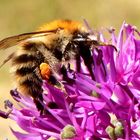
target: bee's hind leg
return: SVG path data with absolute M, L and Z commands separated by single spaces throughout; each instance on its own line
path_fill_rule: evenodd
M 37 85 L 39 86 L 35 88 L 39 89 L 36 91 L 37 90 L 34 90 L 33 95 L 31 95 L 33 98 L 34 104 L 35 102 L 36 107 L 38 110 L 38 112 L 39 110 L 41 115 L 44 114 L 45 110 L 43 103 L 44 104 L 43 100 L 44 102 L 43 95 L 43 91 L 42 84 L 43 86 L 43 81 L 40 71 L 41 70 L 37 67 L 34 71 L 34 74 L 38 77 L 36 78 L 40 81 L 41 85 Z M 37 92 L 38 91 L 39 91 L 39 93 Z

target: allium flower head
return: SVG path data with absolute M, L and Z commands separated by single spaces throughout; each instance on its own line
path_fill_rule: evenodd
M 140 34 L 136 28 L 136 27 L 123 23 L 123 24 L 118 35 L 116 35 L 114 29 L 109 30 L 111 42 L 108 42 L 115 47 L 107 46 L 99 46 L 92 50 L 93 58 L 94 61 L 92 69 L 96 80 L 92 80 L 91 76 L 82 62 L 81 65 L 81 73 L 69 68 L 67 71 L 69 78 L 74 79 L 73 83 L 64 82 L 60 80 L 64 88 L 59 88 L 44 81 L 43 87 L 44 91 L 43 97 L 45 102 L 41 102 L 46 110 L 46 113 L 41 115 L 36 108 L 35 104 L 30 97 L 25 97 L 16 90 L 11 90 L 11 96 L 18 102 L 19 106 L 17 109 L 8 99 L 5 103 L 6 108 L 10 110 L 6 113 L 1 110 L 0 115 L 4 118 L 9 118 L 15 121 L 26 133 L 19 132 L 11 128 L 11 130 L 17 139 L 22 140 L 106 140 L 110 139 L 115 140 L 140 140 L 140 104 L 139 106 L 140 98 L 140 50 L 140 39 L 139 41 Z M 106 38 L 100 32 L 100 41 L 106 44 L 108 43 Z

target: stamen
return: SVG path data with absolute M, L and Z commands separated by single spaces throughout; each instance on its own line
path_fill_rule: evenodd
M 11 113 L 12 111 L 13 110 L 9 110 L 8 112 L 1 111 L 0 109 L 0 117 L 7 119 Z
M 13 105 L 13 103 L 8 100 L 6 100 L 5 99 L 4 104 L 5 109 L 9 108 L 12 109 Z

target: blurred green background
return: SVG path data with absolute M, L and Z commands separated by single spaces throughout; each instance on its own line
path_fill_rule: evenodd
M 137 26 L 138 29 L 140 29 L 140 0 L 83 0 L 26 0 L 22 1 L 18 0 L 0 0 L 0 39 L 13 35 L 22 33 L 27 32 L 34 31 L 37 27 L 46 22 L 56 19 L 72 19 L 77 20 L 82 22 L 82 19 L 85 18 L 94 29 L 99 29 L 102 27 L 106 28 L 112 26 L 118 30 L 124 20 L 128 23 L 130 23 Z M 9 73 L 10 64 L 7 64 L 0 69 L 0 109 L 4 109 L 3 106 L 3 101 L 7 99 L 11 99 L 9 95 L 9 90 L 14 87 L 13 82 L 11 76 Z M 0 118 L 0 140 L 6 140 L 7 137 L 10 140 L 15 140 L 15 139 L 10 132 L 9 127 L 16 128 L 16 124 L 9 120 L 5 120 Z M 6 57 L 11 49 L 6 51 L 0 51 L 0 63 Z

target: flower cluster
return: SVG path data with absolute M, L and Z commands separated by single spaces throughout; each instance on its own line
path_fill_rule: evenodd
M 46 114 L 40 115 L 34 103 L 31 98 L 22 95 L 15 90 L 10 91 L 12 96 L 19 104 L 20 109 L 15 107 L 10 101 L 6 101 L 5 106 L 11 110 L 7 113 L 1 111 L 0 116 L 14 120 L 26 133 L 22 133 L 11 129 L 16 138 L 22 140 L 95 140 L 139 140 L 140 138 L 140 75 L 140 34 L 137 30 L 136 27 L 123 23 L 118 36 L 115 33 L 114 29 L 109 30 L 111 40 L 111 44 L 116 47 L 102 46 L 93 50 L 93 58 L 94 62 L 93 69 L 95 77 L 95 81 L 91 79 L 90 73 L 89 75 L 83 63 L 81 73 L 79 73 L 73 70 L 68 71 L 68 76 L 75 79 L 72 84 L 67 83 L 63 83 L 63 88 L 58 88 L 44 81 L 43 87 L 44 91 L 44 101 L 46 104 L 42 103 L 46 109 Z M 100 35 L 100 40 L 106 44 L 107 42 L 102 33 Z

